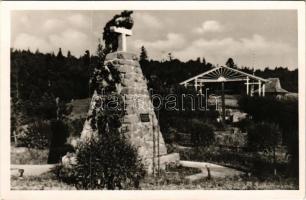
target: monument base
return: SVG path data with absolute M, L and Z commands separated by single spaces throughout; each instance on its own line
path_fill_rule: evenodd
M 142 160 L 146 170 L 149 174 L 153 172 L 153 168 L 165 169 L 167 163 L 175 162 L 179 160 L 179 155 L 167 155 L 166 146 L 159 127 L 158 121 L 155 114 L 153 105 L 151 101 L 147 86 L 147 82 L 143 74 L 137 57 L 135 54 L 124 52 L 116 52 L 107 54 L 104 65 L 111 65 L 120 72 L 121 83 L 116 85 L 117 91 L 122 97 L 124 99 L 125 107 L 125 114 L 123 118 L 121 129 L 120 131 L 126 136 L 133 146 L 137 148 L 138 153 Z

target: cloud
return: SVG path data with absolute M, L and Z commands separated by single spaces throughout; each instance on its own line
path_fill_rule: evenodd
M 206 32 L 219 32 L 223 31 L 223 28 L 219 22 L 214 20 L 210 20 L 203 22 L 200 27 L 195 28 L 193 31 L 194 32 L 200 34 L 202 34 Z
M 172 33 L 168 33 L 166 39 L 162 40 L 152 41 L 136 40 L 134 43 L 134 45 L 136 48 L 140 48 L 141 46 L 145 46 L 145 48 L 153 50 L 157 50 L 162 51 L 172 49 L 176 49 L 180 48 L 185 45 L 186 41 L 184 37 L 180 34 Z
M 28 33 L 19 33 L 16 38 L 13 42 L 13 47 L 17 49 L 29 49 L 32 51 L 36 51 L 36 49 L 38 49 L 42 52 L 46 52 L 51 51 L 52 48 L 51 48 L 49 43 L 44 39 L 37 36 L 26 34 Z
M 274 37 L 276 30 L 282 30 L 283 25 L 274 24 L 274 20 L 270 21 L 264 26 L 260 24 L 257 29 L 241 29 L 241 26 L 247 21 L 238 19 L 231 24 L 226 24 L 224 19 L 200 21 L 198 24 L 195 20 L 189 21 L 185 28 L 176 24 L 185 23 L 189 16 L 177 17 L 171 15 L 154 12 L 135 11 L 133 15 L 135 22 L 133 29 L 134 36 L 128 38 L 128 50 L 138 52 L 141 46 L 144 45 L 148 52 L 149 58 L 161 60 L 170 51 L 174 57 L 184 60 L 194 59 L 198 57 L 205 57 L 207 61 L 216 64 L 223 65 L 230 56 L 239 66 L 244 65 L 249 66 L 256 65 L 275 66 L 277 65 L 297 67 L 297 51 L 294 31 L 287 32 Z M 51 14 L 21 13 L 12 17 L 12 47 L 20 49 L 30 49 L 34 51 L 38 49 L 43 52 L 57 51 L 60 46 L 65 54 L 65 50 L 71 50 L 72 54 L 77 56 L 82 55 L 87 48 L 93 53 L 95 52 L 98 37 L 101 37 L 101 29 L 113 14 L 109 12 L 98 14 L 92 19 L 95 26 L 91 27 L 91 13 L 87 12 L 71 11 L 66 11 L 59 15 L 57 11 Z M 195 16 L 208 19 L 209 16 L 199 14 Z M 270 24 L 274 27 L 280 27 L 277 29 L 269 30 Z M 255 31 L 261 34 L 254 34 Z
M 140 40 L 136 40 L 130 44 L 132 44 L 132 49 L 138 51 L 143 46 L 145 47 L 148 53 L 149 57 L 149 58 L 154 59 L 161 60 L 166 58 L 168 53 L 171 52 L 175 57 L 174 51 L 178 51 L 182 48 L 184 48 L 187 42 L 183 35 L 175 33 L 168 33 L 164 39 L 152 41 Z
M 13 42 L 13 47 L 16 49 L 29 49 L 34 52 L 37 48 L 41 52 L 47 53 L 48 52 L 57 51 L 60 47 L 64 53 L 70 50 L 72 54 L 77 56 L 79 55 L 83 55 L 85 50 L 88 49 L 91 51 L 93 50 L 90 38 L 84 33 L 75 29 L 67 29 L 59 33 L 52 34 L 45 38 L 25 33 L 18 34 L 16 38 Z
M 88 28 L 90 24 L 89 23 L 89 18 L 87 18 L 84 16 L 80 14 L 69 15 L 66 19 L 62 19 L 52 18 L 48 19 L 43 23 L 42 28 L 45 32 L 54 32 L 61 31 L 68 27 L 79 28 L 81 29 Z
M 134 17 L 135 22 L 134 24 L 140 27 L 143 26 L 147 27 L 151 27 L 153 29 L 159 29 L 163 27 L 163 24 L 155 17 L 149 14 L 145 13 L 135 13 L 133 17 Z
M 53 31 L 55 32 L 64 27 L 65 27 L 66 23 L 62 20 L 56 19 L 48 19 L 43 23 L 42 28 L 43 30 L 47 32 L 51 32 Z
M 51 44 L 55 49 L 61 47 L 64 51 L 71 50 L 71 53 L 75 55 L 81 55 L 83 54 L 85 49 L 91 49 L 91 44 L 89 39 L 87 35 L 84 33 L 75 29 L 66 29 L 66 30 L 59 34 L 53 34 L 48 37 L 49 40 Z
M 223 65 L 225 63 L 226 59 L 230 57 L 238 59 L 238 65 L 244 64 L 247 65 L 253 62 L 259 65 L 266 66 L 270 64 L 269 62 L 273 57 L 273 60 L 278 60 L 280 65 L 292 62 L 294 63 L 292 57 L 295 53 L 293 48 L 289 45 L 285 43 L 267 40 L 262 36 L 257 34 L 255 34 L 249 38 L 234 39 L 230 37 L 219 39 L 212 39 L 210 40 L 203 38 L 198 39 L 193 41 L 190 45 L 183 49 L 175 52 L 176 57 L 185 60 L 194 59 L 198 57 L 204 57 L 210 62 Z
M 90 26 L 89 21 L 90 23 L 89 18 L 88 18 L 83 15 L 79 14 L 76 14 L 69 16 L 67 19 L 68 22 L 76 27 L 80 28 L 84 28 L 89 26 L 89 24 Z

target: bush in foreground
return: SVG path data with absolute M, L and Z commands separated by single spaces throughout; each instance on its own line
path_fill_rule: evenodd
M 144 177 L 145 173 L 142 163 L 137 154 L 137 150 L 131 145 L 125 137 L 118 129 L 121 125 L 120 120 L 122 114 L 119 108 L 118 113 L 114 110 L 110 110 L 106 107 L 100 112 L 96 112 L 92 118 L 97 126 L 93 126 L 98 132 L 97 136 L 92 137 L 89 141 L 87 140 L 81 141 L 76 148 L 76 163 L 68 166 L 68 167 L 59 166 L 56 170 L 57 176 L 62 180 L 73 185 L 78 189 L 122 189 L 139 188 L 140 180 Z M 104 106 L 105 105 L 113 100 L 105 98 Z M 113 94 L 109 96 L 115 98 Z
M 80 143 L 77 149 L 78 149 L 76 157 L 78 163 L 67 168 L 60 166 L 56 169 L 57 176 L 63 181 L 74 185 L 78 189 L 120 189 L 139 188 L 139 183 L 144 174 L 143 166 L 137 156 L 136 149 L 127 143 L 126 139 L 116 131 L 112 130 L 110 132 L 102 134 L 99 139 L 93 139 L 88 142 Z

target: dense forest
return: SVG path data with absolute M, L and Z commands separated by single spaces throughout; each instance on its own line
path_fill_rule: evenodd
M 57 98 L 63 103 L 69 102 L 73 99 L 87 98 L 91 96 L 90 83 L 90 77 L 95 66 L 101 64 L 99 57 L 99 50 L 93 54 L 86 50 L 83 55 L 77 58 L 68 51 L 67 55 L 63 55 L 61 49 L 56 53 L 41 53 L 38 49 L 35 53 L 28 50 L 21 50 L 11 49 L 11 98 L 13 105 L 18 101 L 20 106 L 19 107 L 28 117 L 54 119 L 54 113 L 55 99 Z M 206 58 L 200 58 L 183 62 L 172 57 L 170 53 L 168 59 L 164 61 L 149 60 L 148 54 L 143 46 L 140 53 L 140 62 L 144 75 L 149 81 L 149 86 L 158 92 L 166 91 L 170 88 L 177 86 L 179 82 L 212 68 L 214 65 L 204 60 Z M 264 78 L 271 77 L 279 77 L 283 88 L 294 93 L 298 91 L 298 70 L 291 71 L 286 68 L 280 67 L 273 69 L 258 70 L 254 71 L 255 74 Z M 253 74 L 253 70 L 245 67 L 240 69 Z
M 89 96 L 88 89 L 90 75 L 97 60 L 95 56 L 90 56 L 89 51 L 86 51 L 83 56 L 77 58 L 73 56 L 68 51 L 67 57 L 63 55 L 60 48 L 58 54 L 50 53 L 44 54 L 39 52 L 38 50 L 34 53 L 27 51 L 12 50 L 11 55 L 11 93 L 12 97 L 17 97 L 23 100 L 29 100 L 27 99 L 35 100 L 35 98 L 43 96 L 46 92 L 67 101 L 73 99 L 84 98 Z

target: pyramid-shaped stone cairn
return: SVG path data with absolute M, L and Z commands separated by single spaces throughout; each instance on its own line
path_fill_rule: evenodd
M 119 43 L 117 52 L 109 53 L 106 57 L 104 64 L 104 66 L 110 64 L 116 68 L 120 73 L 121 83 L 116 85 L 117 91 L 124 99 L 125 107 L 125 113 L 120 130 L 132 145 L 137 148 L 138 154 L 142 160 L 143 163 L 148 174 L 152 174 L 158 170 L 165 170 L 168 165 L 177 164 L 179 160 L 179 154 L 176 153 L 168 154 L 164 140 L 161 133 L 157 118 L 155 114 L 154 109 L 147 86 L 147 82 L 143 74 L 137 57 L 135 54 L 126 52 L 126 39 L 125 37 L 129 32 L 131 36 L 131 30 L 120 28 L 114 28 L 115 32 L 119 33 Z M 90 123 L 90 119 L 85 121 L 85 122 L 81 136 L 81 140 L 83 140 L 87 137 L 93 137 L 97 132 L 92 130 Z M 100 97 L 97 93 L 94 93 L 89 110 L 88 115 L 90 115 L 95 106 L 95 99 Z

